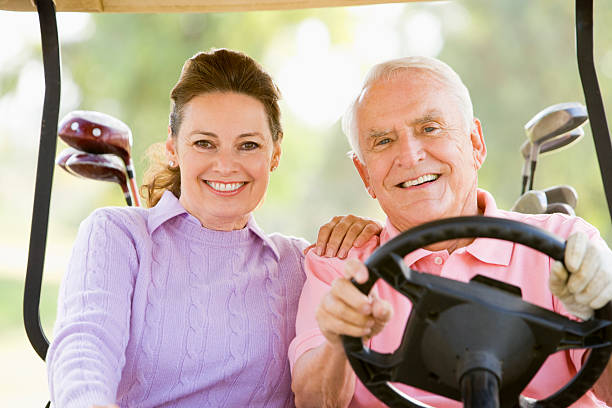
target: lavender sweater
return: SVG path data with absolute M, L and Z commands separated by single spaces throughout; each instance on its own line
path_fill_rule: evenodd
M 204 229 L 196 218 L 188 214 L 172 194 L 167 192 L 153 209 L 107 208 L 96 211 L 82 223 L 60 293 L 54 337 L 47 355 L 48 378 L 52 403 L 59 408 L 88 408 L 95 404 L 117 403 L 121 407 L 293 407 L 287 349 L 295 334 L 295 318 L 298 300 L 305 277 L 302 250 L 308 245 L 306 241 L 277 234 L 266 236 L 251 217 L 245 229 L 227 232 Z

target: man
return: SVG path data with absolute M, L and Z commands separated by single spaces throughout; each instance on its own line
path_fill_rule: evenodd
M 405 261 L 411 268 L 467 282 L 477 273 L 521 287 L 524 300 L 557 312 L 585 319 L 612 299 L 612 254 L 596 229 L 579 218 L 562 215 L 530 215 L 498 210 L 492 195 L 477 187 L 477 173 L 486 158 L 486 148 L 480 122 L 474 118 L 469 93 L 456 73 L 444 63 L 431 58 L 414 57 L 386 62 L 374 67 L 368 75 L 361 92 L 344 117 L 343 126 L 355 154 L 354 163 L 369 194 L 378 201 L 388 218 L 380 239 L 374 238 L 365 246 L 350 251 L 348 261 L 318 256 L 312 251 L 306 257 L 307 280 L 301 295 L 296 327 L 297 334 L 289 350 L 297 406 L 373 407 L 382 405 L 356 378 L 346 358 L 340 339 L 341 334 L 364 338 L 372 349 L 382 352 L 392 352 L 399 346 L 411 303 L 379 279 L 369 297 L 364 295 L 348 281 L 353 277 L 359 282 L 367 281 L 367 270 L 362 262 L 379 246 L 403 231 L 426 222 L 442 218 L 480 214 L 517 220 L 543 228 L 568 241 L 565 260 L 568 270 L 545 255 L 514 243 L 483 238 L 448 241 L 415 251 L 405 257 Z M 581 365 L 584 351 L 575 350 L 552 355 L 522 394 L 541 400 L 556 391 L 573 377 Z M 574 406 L 582 407 L 601 406 L 597 399 L 611 402 L 609 367 L 595 387 Z M 459 407 L 460 403 L 407 386 L 398 386 L 401 390 L 424 403 L 437 407 Z

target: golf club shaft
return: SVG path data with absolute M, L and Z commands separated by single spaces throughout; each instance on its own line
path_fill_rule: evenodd
M 537 157 L 539 153 L 539 149 L 540 147 L 539 143 L 532 143 L 531 148 L 529 159 L 530 161 L 530 170 L 528 176 L 528 191 L 533 189 L 533 184 L 535 172 L 537 161 Z
M 531 170 L 529 180 L 529 185 L 528 190 L 532 190 L 533 188 L 534 176 L 537 162 L 535 161 L 537 160 L 533 160 L 532 162 L 531 160 Z
M 522 176 L 522 180 L 521 195 L 522 195 L 526 192 L 526 188 L 528 184 L 529 178 L 529 160 L 525 159 L 523 167 Z
M 139 207 L 141 206 L 138 193 L 138 188 L 135 179 L 135 172 L 133 163 L 131 156 L 126 164 L 126 170 L 128 181 L 128 186 L 131 197 L 131 201 L 135 207 Z

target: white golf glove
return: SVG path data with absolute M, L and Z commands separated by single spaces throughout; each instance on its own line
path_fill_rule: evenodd
M 576 232 L 568 237 L 564 260 L 567 270 L 561 262 L 557 261 L 552 265 L 549 283 L 550 290 L 562 303 L 570 313 L 583 320 L 591 318 L 594 310 L 602 307 L 612 300 L 612 253 L 608 247 L 599 243 L 592 243 L 584 232 Z

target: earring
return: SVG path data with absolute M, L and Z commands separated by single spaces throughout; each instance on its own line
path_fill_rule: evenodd
M 175 165 L 174 161 L 170 160 L 168 163 L 168 164 L 170 167 L 174 167 Z

